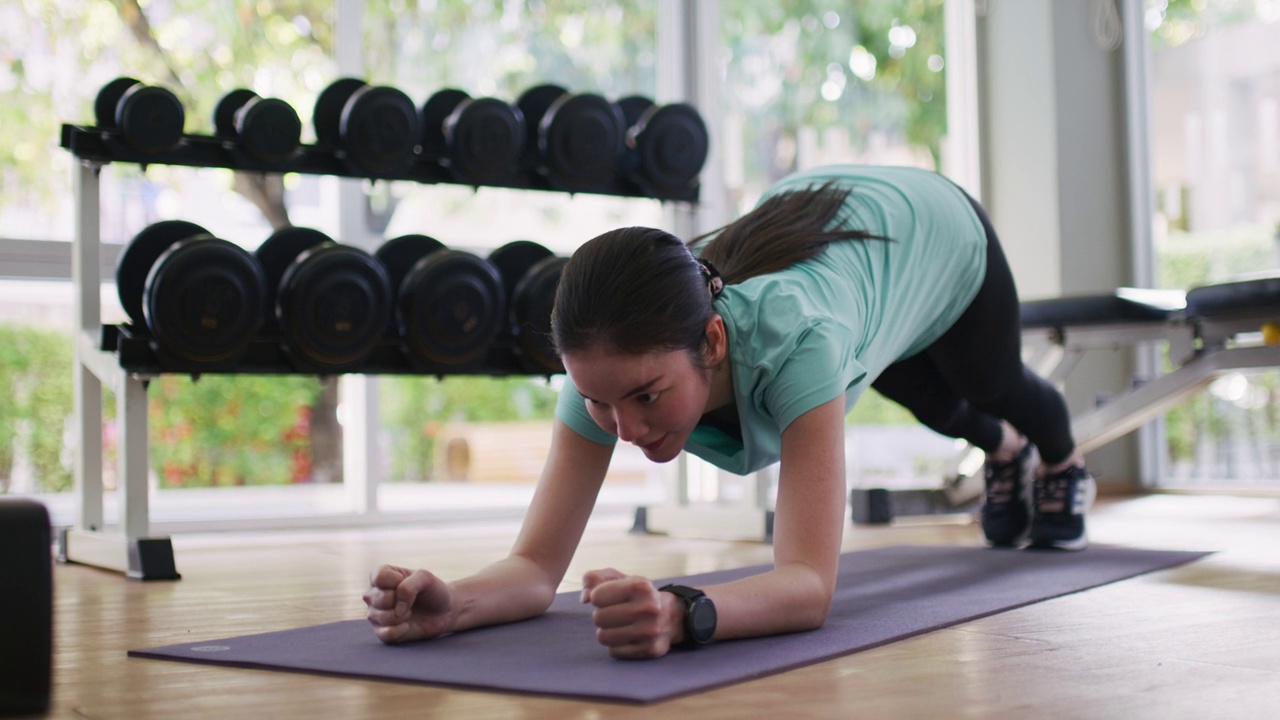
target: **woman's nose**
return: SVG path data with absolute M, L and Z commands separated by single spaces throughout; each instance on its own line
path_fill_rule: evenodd
M 616 433 L 620 440 L 631 442 L 643 437 L 647 429 L 638 413 L 620 409 L 614 409 L 614 420 L 616 428 Z

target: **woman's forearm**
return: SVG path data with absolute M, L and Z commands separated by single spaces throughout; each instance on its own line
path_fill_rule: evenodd
M 777 567 L 770 571 L 726 584 L 701 588 L 716 604 L 718 619 L 714 639 L 719 640 L 777 634 L 815 629 L 824 623 L 830 607 L 833 591 L 818 571 L 803 564 L 794 563 Z
M 449 583 L 454 598 L 450 626 L 451 632 L 526 619 L 542 614 L 550 605 L 554 597 L 558 581 L 549 577 L 546 572 L 533 562 L 518 555 L 513 555 L 490 565 L 474 575 Z

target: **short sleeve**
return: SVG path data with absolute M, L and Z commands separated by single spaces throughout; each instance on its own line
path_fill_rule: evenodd
M 799 335 L 794 349 L 783 363 L 778 367 L 772 380 L 764 390 L 763 406 L 775 420 L 779 431 L 784 430 L 796 419 L 806 412 L 842 395 L 851 386 L 865 378 L 866 370 L 854 355 L 854 343 L 848 328 L 829 322 L 818 322 Z
M 565 375 L 565 381 L 557 400 L 556 417 L 581 436 L 598 444 L 611 446 L 616 444 L 617 437 L 603 430 L 591 417 L 586 409 L 585 402 L 570 379 Z

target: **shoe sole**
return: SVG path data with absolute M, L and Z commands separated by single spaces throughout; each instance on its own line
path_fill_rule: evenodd
M 1041 542 L 1033 541 L 1027 545 L 1027 549 L 1040 550 L 1051 550 L 1078 551 L 1086 549 L 1089 544 L 1086 532 L 1078 538 L 1070 540 L 1064 540 Z

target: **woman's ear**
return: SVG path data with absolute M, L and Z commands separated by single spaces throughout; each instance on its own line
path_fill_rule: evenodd
M 707 322 L 704 332 L 703 362 L 704 366 L 709 368 L 714 367 L 722 362 L 727 358 L 728 350 L 728 344 L 727 331 L 722 316 L 714 313 Z

